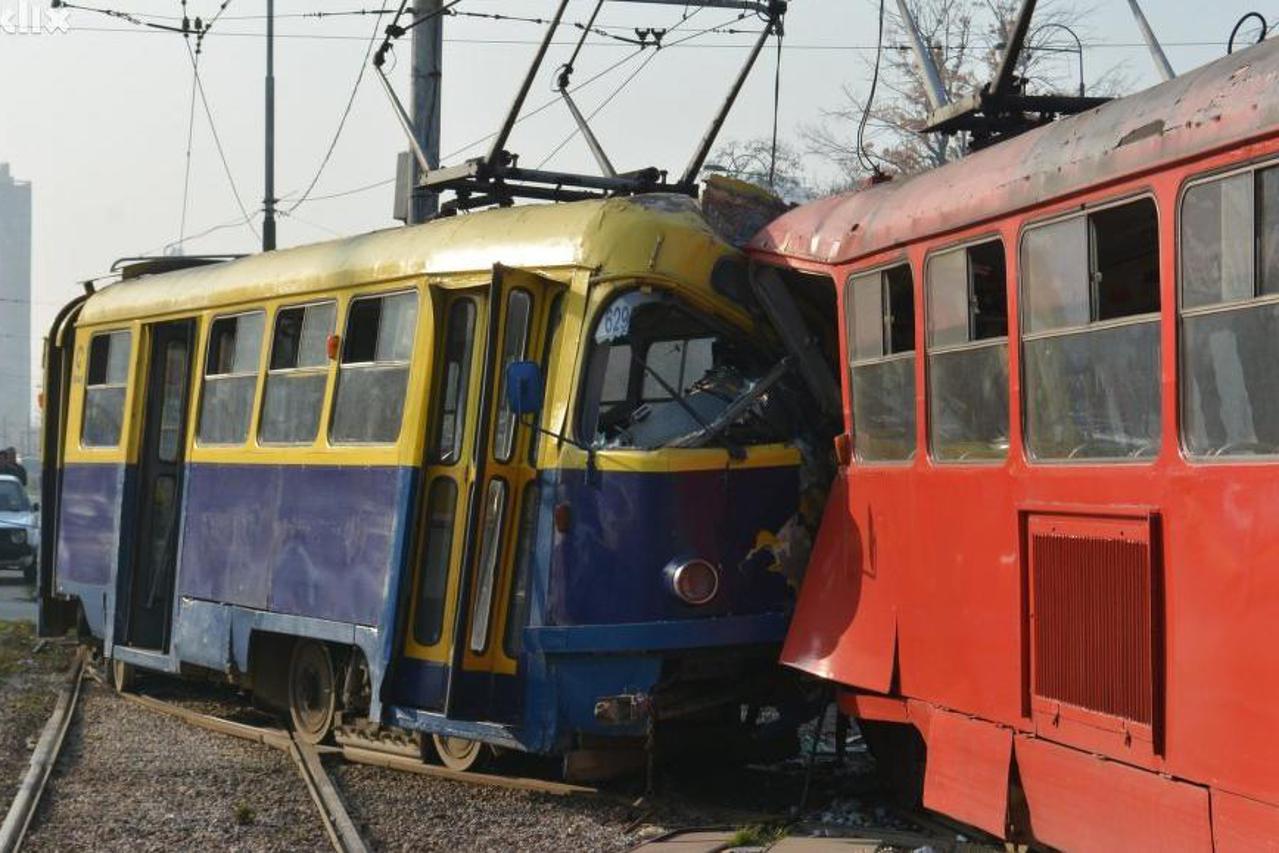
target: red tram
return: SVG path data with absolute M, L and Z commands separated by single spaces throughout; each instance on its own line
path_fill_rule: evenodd
M 1064 849 L 1279 849 L 1279 314 L 1279 40 L 1232 55 L 1147 91 L 1021 135 L 930 173 L 810 204 L 781 217 L 754 240 L 760 273 L 799 282 L 825 276 L 838 290 L 846 435 L 837 442 L 842 462 L 784 651 L 785 663 L 838 683 L 840 707 L 857 717 L 873 750 L 892 755 L 895 774 L 914 761 L 924 805 L 986 830 Z

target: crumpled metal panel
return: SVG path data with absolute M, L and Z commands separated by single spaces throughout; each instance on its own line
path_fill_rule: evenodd
M 892 681 L 896 636 L 895 612 L 887 580 L 867 564 L 860 539 L 855 537 L 849 506 L 849 484 L 843 473 L 833 483 L 781 657 L 782 663 L 820 677 L 882 693 L 888 692 Z
M 1269 40 L 1139 93 L 1021 135 L 930 172 L 802 206 L 772 223 L 751 242 L 754 250 L 830 263 L 843 263 L 925 237 L 1050 202 L 1098 185 L 1169 165 L 1180 160 L 1279 132 L 1279 101 L 1273 94 L 1279 86 L 1279 40 Z

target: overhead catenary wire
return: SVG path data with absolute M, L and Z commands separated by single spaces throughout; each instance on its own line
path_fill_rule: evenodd
M 885 0 L 879 0 L 877 46 L 870 89 L 858 127 L 856 141 L 856 152 L 859 163 L 865 170 L 874 174 L 880 174 L 879 166 L 871 158 L 865 143 L 865 131 L 871 115 L 879 78 L 882 55 L 885 13 Z
M 784 31 L 779 28 L 777 34 L 776 58 L 773 99 L 772 131 L 768 180 L 769 188 L 775 190 L 776 185 L 776 172 L 778 148 L 779 120 L 781 93 L 781 78 L 782 68 Z
M 194 52 L 188 42 L 183 42 L 192 64 L 196 87 L 207 119 L 215 147 L 233 195 L 243 217 L 244 223 L 254 235 L 255 239 L 261 239 L 258 230 L 253 224 L 252 218 L 242 199 L 223 148 L 214 117 L 200 75 Z
M 380 29 L 380 19 L 374 26 L 354 83 L 334 133 L 319 166 L 306 188 L 296 200 L 292 202 L 285 212 L 291 214 L 300 206 L 305 203 L 319 181 L 330 161 L 344 130 L 371 59 Z M 384 12 L 388 2 L 383 0 L 382 8 Z

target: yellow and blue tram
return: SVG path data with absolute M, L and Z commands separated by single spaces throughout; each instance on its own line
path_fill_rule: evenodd
M 390 726 L 431 737 L 447 764 L 468 767 L 484 744 L 565 754 L 606 738 L 645 737 L 662 724 L 760 700 L 792 608 L 795 566 L 802 566 L 830 471 L 820 452 L 830 437 L 803 376 L 822 369 L 812 351 L 789 355 L 767 308 L 786 298 L 790 316 L 832 317 L 819 288 L 756 300 L 742 256 L 713 233 L 689 199 L 653 196 L 500 209 L 321 244 L 164 272 L 144 266 L 65 307 L 51 332 L 46 352 L 46 546 L 40 583 L 42 623 L 47 632 L 77 619 L 123 682 L 132 670 L 220 672 L 290 715 L 299 733 L 318 742 L 336 726 Z

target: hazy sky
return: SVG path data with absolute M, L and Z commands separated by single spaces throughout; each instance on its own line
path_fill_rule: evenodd
M 0 33 L 0 80 L 4 80 L 0 126 L 0 160 L 9 162 L 16 177 L 34 183 L 34 333 L 41 336 L 57 307 L 119 256 L 159 252 L 179 237 L 192 87 L 192 69 L 182 37 L 75 9 L 67 33 Z M 285 207 L 309 183 L 327 149 L 364 57 L 376 20 L 373 16 L 313 17 L 304 13 L 381 7 L 384 0 L 277 0 L 277 189 Z M 652 164 L 680 171 L 751 41 L 747 34 L 711 33 L 657 54 L 593 123 L 619 170 Z M 820 120 L 823 107 L 837 103 L 842 84 L 863 91 L 868 83 L 866 59 L 876 37 L 873 0 L 792 0 L 783 57 L 781 116 L 782 138 L 795 138 L 795 127 Z M 263 0 L 232 0 L 203 47 L 201 77 L 234 181 L 248 211 L 260 210 L 262 193 Z M 443 141 L 446 162 L 457 162 L 459 149 L 495 130 L 542 32 L 533 24 L 451 16 L 445 26 Z M 341 139 L 314 193 L 323 196 L 373 184 L 393 176 L 395 153 L 407 146 L 376 78 L 366 74 Z M 1146 10 L 1176 69 L 1186 70 L 1221 55 L 1231 26 L 1256 0 L 1217 0 L 1213 3 L 1145 0 Z M 279 222 L 279 244 L 284 247 L 391 225 L 392 187 L 388 184 L 364 192 L 309 202 Z M 1124 0 L 1096 0 L 1088 17 L 1086 63 L 1090 79 L 1121 62 L 1139 89 L 1154 82 L 1153 70 Z M 215 148 L 203 109 L 196 107 L 185 234 L 195 235 L 236 220 L 240 212 Z M 721 138 L 765 136 L 770 130 L 775 52 L 769 46 Z M 565 109 L 558 104 L 519 126 L 509 146 L 535 166 L 572 130 Z M 601 16 L 601 24 L 674 28 L 684 14 L 684 7 L 612 2 Z M 187 253 L 253 251 L 259 242 L 247 226 L 238 224 L 186 241 Z M 552 0 L 462 0 L 457 11 L 546 17 L 556 5 Z M 579 82 L 629 55 L 630 46 L 592 38 L 578 62 Z M 591 112 L 649 58 L 646 53 L 624 64 L 578 95 L 582 109 Z M 717 24 L 755 30 L 756 21 L 733 22 L 734 13 L 707 9 L 682 25 L 667 40 Z M 529 98 L 530 108 L 551 99 L 551 76 L 571 48 L 566 30 Z M 180 0 L 93 0 L 135 14 L 180 15 Z M 594 170 L 584 145 L 575 140 L 547 165 Z M 391 75 L 407 100 L 408 38 L 404 39 Z M 0 31 L 6 12 L 44 8 L 48 0 L 0 0 Z M 210 18 L 221 0 L 188 0 L 189 15 Z M 594 0 L 572 0 L 568 20 L 585 20 Z

